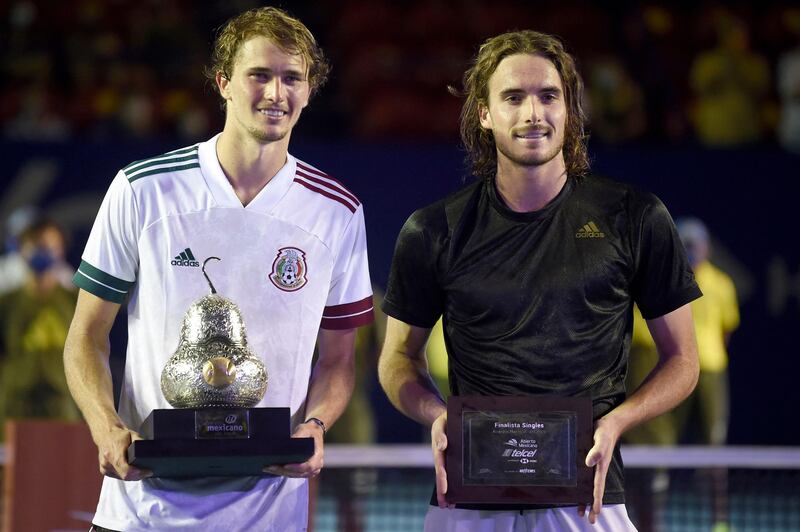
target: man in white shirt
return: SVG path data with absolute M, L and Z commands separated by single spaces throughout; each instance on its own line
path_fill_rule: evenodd
M 309 29 L 283 11 L 272 7 L 250 10 L 230 20 L 218 36 L 209 72 L 226 104 L 224 131 L 210 140 L 128 165 L 117 174 L 101 207 L 74 280 L 81 289 L 64 356 L 69 387 L 88 424 L 99 452 L 100 471 L 106 476 L 93 523 L 95 530 L 307 530 L 307 478 L 317 475 L 323 464 L 323 431 L 339 417 L 351 396 L 354 379 L 353 348 L 356 328 L 372 321 L 372 297 L 368 271 L 363 209 L 359 201 L 334 178 L 288 154 L 289 139 L 303 109 L 326 78 L 329 68 Z M 132 441 L 153 436 L 139 431 L 142 420 L 155 408 L 170 408 L 160 391 L 160 372 L 179 342 L 181 319 L 191 303 L 208 292 L 199 264 L 210 255 L 223 259 L 208 268 L 217 290 L 241 307 L 251 350 L 262 359 L 271 377 L 268 390 L 258 406 L 290 406 L 294 436 L 315 438 L 315 453 L 307 462 L 267 468 L 265 476 L 182 480 L 159 478 L 127 464 L 126 451 Z M 120 306 L 126 300 L 129 322 L 127 356 L 118 412 L 114 409 L 108 335 Z M 314 344 L 319 343 L 319 358 L 312 371 Z M 286 265 L 292 265 L 293 275 L 285 276 Z

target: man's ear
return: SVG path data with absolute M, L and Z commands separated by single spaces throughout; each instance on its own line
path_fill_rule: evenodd
M 223 99 L 228 100 L 230 97 L 230 92 L 229 88 L 230 82 L 226 75 L 221 72 L 217 72 L 215 78 L 218 89 Z
M 488 107 L 482 103 L 478 103 L 478 110 L 480 125 L 485 129 L 492 130 L 492 121 L 490 113 Z

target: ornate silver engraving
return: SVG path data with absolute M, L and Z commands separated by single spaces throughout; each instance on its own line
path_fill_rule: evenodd
M 190 306 L 183 319 L 178 347 L 163 369 L 161 377 L 161 389 L 167 401 L 176 408 L 219 407 L 250 407 L 256 405 L 265 394 L 268 382 L 268 375 L 263 363 L 248 347 L 245 324 L 238 306 L 233 302 L 219 295 L 209 280 L 212 293 L 201 298 Z M 203 272 L 205 276 L 205 264 L 211 257 L 203 263 Z

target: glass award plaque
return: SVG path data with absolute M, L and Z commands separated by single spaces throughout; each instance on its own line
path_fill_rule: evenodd
M 592 401 L 585 397 L 560 397 L 543 395 L 520 397 L 453 396 L 448 399 L 446 467 L 448 483 L 447 499 L 449 503 L 514 504 L 579 504 L 592 502 L 594 471 L 584 463 L 593 441 Z

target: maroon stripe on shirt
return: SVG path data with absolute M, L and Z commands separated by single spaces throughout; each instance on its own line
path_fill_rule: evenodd
M 374 315 L 371 308 L 363 313 L 341 318 L 327 318 L 323 317 L 321 321 L 321 328 L 331 330 L 335 330 L 350 329 L 366 325 L 368 325 L 374 321 Z
M 352 315 L 371 309 L 373 306 L 372 295 L 358 301 L 344 304 L 329 306 L 325 307 L 323 311 L 323 318 L 331 318 Z
M 296 174 L 306 179 L 325 186 L 331 190 L 339 193 L 346 197 L 355 203 L 356 206 L 361 205 L 358 199 L 343 187 L 339 187 L 327 181 L 320 179 L 302 171 L 298 169 Z
M 323 190 L 300 178 L 296 177 L 294 180 L 294 182 L 298 183 L 310 190 L 313 191 L 340 203 L 349 209 L 353 213 L 355 213 L 356 209 L 354 206 L 345 199 L 335 195 L 325 190 Z
M 311 173 L 315 174 L 318 176 L 323 177 L 338 184 L 345 192 L 352 195 L 352 192 L 339 180 L 319 170 L 312 167 L 305 163 L 299 161 L 297 163 L 301 170 Z M 360 203 L 354 195 L 353 196 L 357 203 Z
M 333 181 L 340 185 L 343 188 L 347 189 L 342 182 L 335 178 L 305 163 L 298 161 L 296 165 L 303 170 L 317 175 L 328 179 Z

